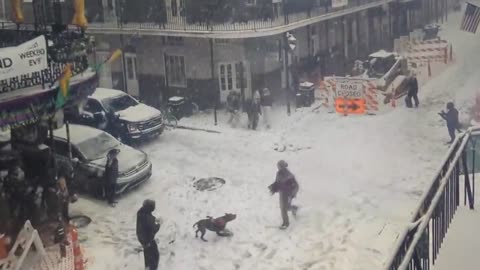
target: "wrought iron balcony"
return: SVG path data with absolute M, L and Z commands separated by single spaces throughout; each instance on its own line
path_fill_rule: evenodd
M 329 0 L 249 0 L 233 0 L 227 1 L 221 6 L 209 4 L 212 0 L 167 0 L 168 5 L 161 1 L 143 0 L 127 1 L 120 7 L 112 0 L 111 6 L 91 5 L 86 5 L 86 13 L 90 23 L 88 32 L 97 33 L 108 33 L 139 32 L 143 34 L 162 35 L 184 35 L 215 34 L 235 37 L 239 34 L 251 33 L 251 36 L 261 35 L 261 32 L 267 32 L 273 30 L 284 31 L 286 27 L 293 29 L 316 22 L 346 15 L 363 10 L 381 6 L 397 0 L 350 0 L 348 6 L 333 9 Z

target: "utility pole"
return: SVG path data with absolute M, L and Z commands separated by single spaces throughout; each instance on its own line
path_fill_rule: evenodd
M 284 69 L 286 88 L 286 93 L 287 111 L 287 115 L 291 116 L 290 115 L 291 113 L 290 104 L 290 81 L 289 76 L 290 78 L 289 67 L 289 56 L 288 41 L 287 32 L 284 37 Z
M 286 32 L 284 36 L 284 47 L 285 57 L 284 64 L 285 62 L 284 70 L 286 85 L 286 95 L 287 109 L 287 113 L 290 117 L 291 112 L 290 103 L 291 93 L 290 78 L 289 57 L 289 53 L 290 51 L 294 51 L 296 47 L 296 39 L 293 35 L 288 32 Z

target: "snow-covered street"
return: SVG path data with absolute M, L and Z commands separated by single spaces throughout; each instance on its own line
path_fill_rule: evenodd
M 420 197 L 435 173 L 447 148 L 444 143 L 449 139 L 445 124 L 438 115 L 448 101 L 454 101 L 460 112 L 473 99 L 480 84 L 480 50 L 478 36 L 458 31 L 460 14 L 453 14 L 440 35 L 453 43 L 456 61 L 435 78 L 423 85 L 419 91 L 420 109 L 408 109 L 399 103 L 396 109 L 376 116 L 346 117 L 309 108 L 294 112 L 288 117 L 283 107 L 274 109 L 273 129 L 256 131 L 227 127 L 225 114 L 221 112 L 219 126 L 214 128 L 212 115 L 184 119 L 187 123 L 196 121 L 197 126 L 219 130 L 220 134 L 179 129 L 167 131 L 157 139 L 140 146 L 151 158 L 154 168 L 151 180 L 121 198 L 115 209 L 90 198 L 83 198 L 73 206 L 74 210 L 88 215 L 94 221 L 80 233 L 89 237 L 83 243 L 88 259 L 88 269 L 97 270 L 143 269 L 143 254 L 138 252 L 139 245 L 135 235 L 136 212 L 146 198 L 156 199 L 157 205 L 155 215 L 162 218 L 163 223 L 157 238 L 160 249 L 160 269 L 183 270 L 274 270 L 301 269 L 350 270 L 381 269 L 383 261 L 389 256 L 398 235 L 405 227 Z M 274 180 L 277 162 L 280 158 L 286 160 L 301 185 L 297 201 L 300 208 L 297 219 L 292 218 L 290 227 L 285 231 L 277 230 L 281 222 L 278 195 L 271 196 L 267 188 Z M 206 236 L 209 242 L 205 243 L 195 238 L 193 224 L 206 216 L 219 216 L 225 213 L 236 213 L 238 218 L 226 226 L 235 234 L 230 238 L 221 238 L 209 231 Z M 226 185 L 214 191 L 198 191 L 192 186 L 195 179 L 217 176 L 226 180 Z

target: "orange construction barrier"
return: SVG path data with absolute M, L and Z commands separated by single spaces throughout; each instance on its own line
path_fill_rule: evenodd
M 85 4 L 84 0 L 74 0 L 74 8 L 75 12 L 71 23 L 85 30 L 87 28 L 88 24 L 85 14 Z
M 365 99 L 354 99 L 336 98 L 335 101 L 335 107 L 337 112 L 339 113 L 343 113 L 344 115 L 353 114 L 364 114 L 366 109 L 365 103 Z

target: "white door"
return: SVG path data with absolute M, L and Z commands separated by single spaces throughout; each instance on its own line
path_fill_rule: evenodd
M 109 64 L 104 64 L 100 70 L 99 73 L 99 87 L 106 88 L 113 88 L 112 78 L 111 69 L 111 65 Z M 103 63 L 106 59 L 108 59 L 111 53 L 109 52 L 96 52 L 96 57 L 97 57 L 96 61 L 99 65 L 99 63 Z
M 137 76 L 138 75 L 137 70 L 137 59 L 136 54 L 132 53 L 125 53 L 125 65 L 126 73 L 127 89 L 127 93 L 133 96 L 138 98 L 139 96 L 139 86 Z
M 218 72 L 220 95 L 220 101 L 225 102 L 230 91 L 234 91 L 241 92 L 241 62 L 219 63 L 218 66 Z M 251 96 L 250 84 L 251 84 L 250 72 L 250 68 L 249 63 L 244 61 L 243 64 L 244 93 L 246 98 Z

